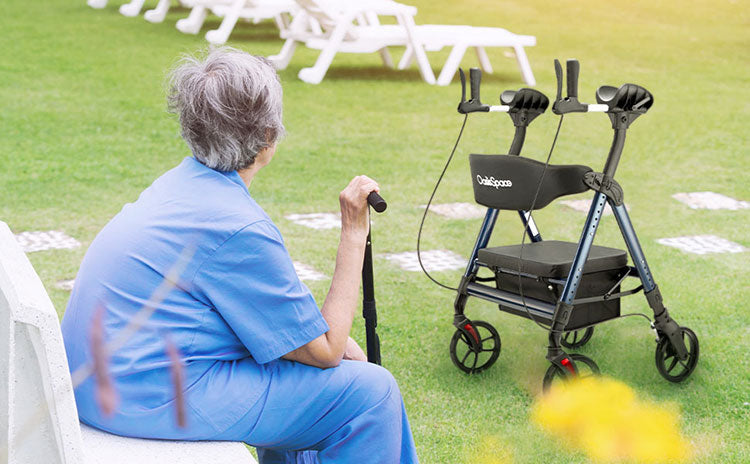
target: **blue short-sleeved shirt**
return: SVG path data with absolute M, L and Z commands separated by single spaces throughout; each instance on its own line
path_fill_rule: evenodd
M 216 172 L 190 157 L 155 181 L 134 203 L 126 205 L 99 233 L 85 255 L 61 326 L 71 371 L 92 359 L 89 334 L 93 315 L 98 307 L 105 308 L 105 337 L 110 341 L 137 314 L 187 247 L 195 252 L 176 285 L 145 324 L 127 343 L 110 357 L 109 366 L 121 401 L 114 417 L 104 420 L 94 402 L 94 387 L 91 378 L 75 391 L 80 415 L 85 422 L 121 433 L 159 409 L 173 407 L 174 392 L 169 375 L 169 359 L 165 349 L 167 337 L 176 345 L 184 361 L 187 408 L 220 432 L 245 414 L 266 389 L 272 361 L 327 332 L 328 328 L 308 288 L 300 282 L 278 229 L 250 195 L 238 172 Z

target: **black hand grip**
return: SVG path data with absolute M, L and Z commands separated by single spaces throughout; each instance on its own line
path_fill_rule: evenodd
M 559 60 L 555 59 L 554 62 L 555 70 L 557 81 L 557 89 L 556 102 L 562 100 L 562 87 L 563 73 L 561 65 Z
M 480 86 L 482 71 L 478 68 L 470 68 L 470 78 L 471 98 L 473 101 L 478 102 L 480 101 Z
M 567 98 L 577 98 L 578 82 L 579 73 L 580 69 L 580 64 L 576 59 L 567 60 Z
M 368 204 L 371 205 L 376 212 L 381 213 L 386 210 L 387 206 L 386 201 L 375 191 L 373 191 L 368 195 L 367 200 Z

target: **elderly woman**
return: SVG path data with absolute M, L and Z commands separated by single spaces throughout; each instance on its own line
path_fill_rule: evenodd
M 379 186 L 366 176 L 355 177 L 340 194 L 341 236 L 330 290 L 320 310 L 306 286 L 300 282 L 278 228 L 247 191 L 253 179 L 271 160 L 284 129 L 282 123 L 282 90 L 275 71 L 265 59 L 227 48 L 212 51 L 205 59 L 186 58 L 172 74 L 170 106 L 179 116 L 183 136 L 193 155 L 160 177 L 133 203 L 126 205 L 94 239 L 82 263 L 62 325 L 71 370 L 93 360 L 89 333 L 97 308 L 104 308 L 103 325 L 105 338 L 111 340 L 135 317 L 187 248 L 194 250 L 176 285 L 158 305 L 152 316 L 108 361 L 119 404 L 110 415 L 97 406 L 95 380 L 89 379 L 75 391 L 81 421 L 119 435 L 162 439 L 243 441 L 258 448 L 260 463 L 311 462 L 334 463 L 417 463 L 413 441 L 398 386 L 387 370 L 364 361 L 364 353 L 349 336 L 357 302 L 368 223 L 367 195 Z M 171 378 L 167 339 L 176 346 L 184 362 L 183 400 L 178 398 Z M 185 426 L 177 425 L 175 407 L 185 407 Z

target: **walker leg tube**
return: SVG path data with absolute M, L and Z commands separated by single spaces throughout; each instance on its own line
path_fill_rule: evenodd
M 645 293 L 649 293 L 656 287 L 652 275 L 637 237 L 624 204 L 619 206 L 610 201 L 610 205 L 612 209 L 632 259 L 640 277 L 644 288 Z
M 466 289 L 468 284 L 473 281 L 478 270 L 477 258 L 479 250 L 486 247 L 492 234 L 497 219 L 498 209 L 488 208 L 464 274 L 461 279 L 458 289 L 457 296 L 454 302 L 454 325 L 457 327 L 463 326 L 466 320 L 464 313 L 465 304 L 468 297 Z
M 518 211 L 520 217 L 526 229 L 527 234 L 529 238 L 533 242 L 537 242 L 542 241 L 541 235 L 530 212 L 528 211 Z
M 597 192 L 590 208 L 588 215 L 571 270 L 562 292 L 561 301 L 571 305 L 574 298 L 583 273 L 583 268 L 589 254 L 604 208 L 607 198 L 605 194 Z
M 688 354 L 679 324 L 671 318 L 667 309 L 663 304 L 663 300 L 658 287 L 655 283 L 641 246 L 635 232 L 624 204 L 619 206 L 609 201 L 627 246 L 644 288 L 644 292 L 648 302 L 654 314 L 654 321 L 653 326 L 659 333 L 667 336 L 681 360 L 685 360 Z
M 583 274 L 583 268 L 588 257 L 607 199 L 605 194 L 597 192 L 593 199 L 570 272 L 563 289 L 561 298 L 557 305 L 550 330 L 547 359 L 553 362 L 558 361 L 564 353 L 560 346 L 561 335 L 569 320 L 573 307 L 572 303 L 574 299 Z

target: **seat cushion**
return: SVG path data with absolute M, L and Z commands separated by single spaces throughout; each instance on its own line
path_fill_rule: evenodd
M 569 273 L 578 247 L 578 243 L 572 242 L 550 240 L 550 241 L 533 242 L 525 244 L 522 257 L 523 261 L 522 272 L 542 277 L 557 278 L 566 278 Z M 584 274 L 601 271 L 617 269 L 627 265 L 627 253 L 622 250 L 599 246 L 592 246 L 583 270 Z M 497 267 L 517 272 L 519 268 L 519 258 L 521 254 L 521 245 L 506 246 L 487 248 L 479 250 L 478 255 L 479 262 L 490 267 Z

